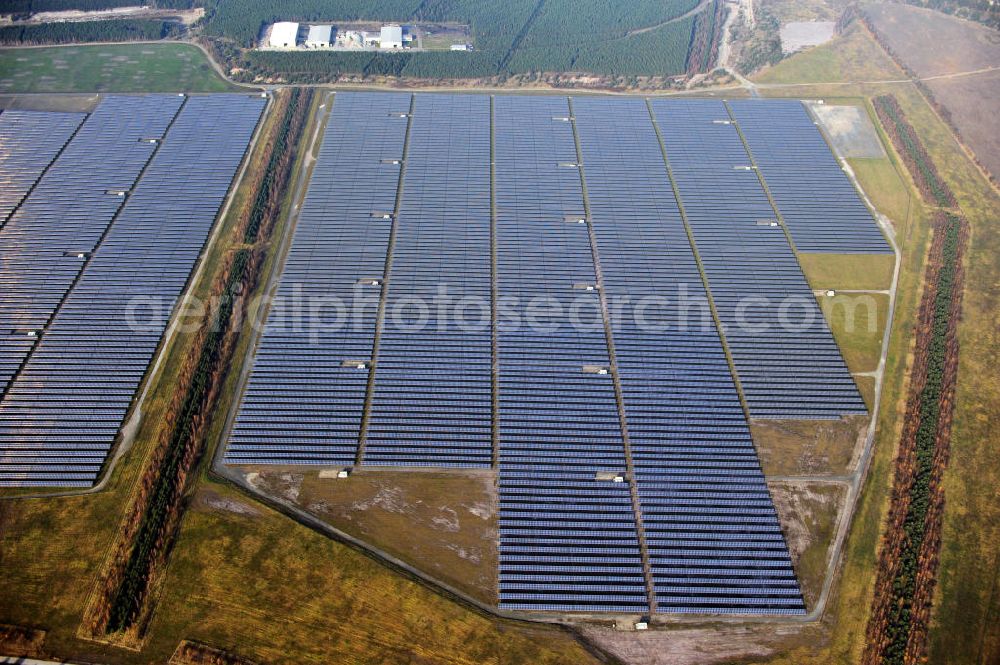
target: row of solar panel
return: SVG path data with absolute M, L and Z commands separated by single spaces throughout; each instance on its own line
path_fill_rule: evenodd
M 82 271 L 89 256 L 126 199 L 118 194 L 131 189 L 157 146 L 142 139 L 161 138 L 183 101 L 174 96 L 152 97 L 109 97 L 79 127 L 74 137 L 40 179 L 0 231 L 0 330 L 8 334 L 29 337 L 33 343 L 6 360 L 20 367 L 28 357 L 59 305 Z M 0 386 L 0 395 L 7 393 L 16 368 Z M 78 122 L 78 114 L 72 114 L 72 119 Z
M 820 414 L 830 418 L 867 412 L 865 406 L 781 228 L 758 224 L 759 220 L 773 220 L 776 215 L 755 171 L 732 168 L 747 161 L 747 153 L 736 125 L 714 120 L 731 120 L 724 102 L 717 100 L 655 100 L 651 104 L 678 191 L 730 349 L 751 416 L 779 418 L 814 417 Z M 701 191 L 708 184 L 712 194 Z
M 670 329 L 656 335 L 638 326 L 619 326 L 613 334 L 626 421 L 657 610 L 671 612 L 746 611 L 758 605 L 774 611 L 802 611 L 802 601 L 759 466 L 719 336 L 713 327 L 686 332 Z M 707 298 L 648 106 L 641 100 L 615 100 L 607 104 L 580 98 L 573 105 L 605 294 L 610 297 L 650 293 L 674 294 L 684 289 L 695 299 Z M 780 536 L 777 544 L 753 538 L 746 524 L 745 504 L 718 502 L 685 513 L 684 508 L 692 499 L 721 497 L 736 492 L 761 495 L 770 511 L 766 525 Z M 690 555 L 699 557 L 698 566 L 722 570 L 725 576 L 756 582 L 719 596 L 715 591 L 719 575 L 690 570 Z M 704 455 L 689 443 L 696 440 L 716 441 L 711 428 L 722 420 L 730 424 L 727 449 Z M 693 551 L 672 547 L 671 542 L 696 540 L 708 525 L 720 536 L 718 544 Z M 753 563 L 774 554 L 783 557 L 780 578 L 762 578 Z M 726 541 L 740 542 L 747 555 L 739 559 L 730 556 Z M 693 363 L 683 347 L 693 341 L 703 352 Z M 680 311 L 669 307 L 661 315 L 672 325 Z M 775 589 L 790 590 L 787 600 L 773 600 Z M 682 589 L 669 580 L 679 572 L 686 578 Z M 648 261 L 649 257 L 670 257 L 660 261 Z
M 552 119 L 569 115 L 567 100 L 497 97 L 494 103 L 497 277 L 498 297 L 518 301 L 513 313 L 523 317 L 531 300 L 538 297 L 568 305 L 542 319 L 552 328 L 523 330 L 514 326 L 498 327 L 499 550 L 499 599 L 501 608 L 526 610 L 647 612 L 648 602 L 636 524 L 628 484 L 612 480 L 625 475 L 626 461 L 614 387 L 609 374 L 584 373 L 581 368 L 611 366 L 603 324 L 589 329 L 573 329 L 568 306 L 577 296 L 590 299 L 600 313 L 598 293 L 572 290 L 573 284 L 596 284 L 596 274 L 588 226 L 565 221 L 585 217 L 579 170 L 559 166 L 578 161 L 572 124 Z
M 356 457 L 375 335 L 379 289 L 371 286 L 370 306 L 350 308 L 340 332 L 328 332 L 321 317 L 298 318 L 288 302 L 314 294 L 354 303 L 360 279 L 381 283 L 384 276 L 411 102 L 410 94 L 337 94 L 318 159 L 296 226 L 267 326 L 258 345 L 251 377 L 226 452 L 226 463 L 303 463 L 352 464 Z M 359 295 L 368 295 L 363 286 Z
M 475 297 L 488 304 L 491 293 L 490 242 L 490 98 L 485 96 L 419 95 L 414 100 L 400 204 L 384 295 L 386 309 L 391 311 L 416 298 L 435 294 L 442 283 L 453 298 Z M 462 330 L 455 318 L 439 318 L 432 311 L 425 327 L 415 330 L 401 317 L 386 316 L 377 351 L 364 459 L 367 464 L 489 467 L 492 461 L 491 404 L 492 341 L 488 326 L 477 331 Z M 457 414 L 480 425 L 471 427 L 451 417 Z M 462 400 L 449 399 L 445 393 L 467 398 Z
M 3 175 L 0 185 L 0 229 L 69 140 L 86 116 L 82 113 L 32 112 L 10 110 L 0 113 L 0 171 Z
M 0 408 L 0 485 L 92 485 L 115 438 L 200 253 L 263 110 L 264 100 L 238 95 L 199 96 L 186 99 L 173 95 L 104 98 L 0 233 L 3 249 L 24 260 L 3 268 L 19 288 L 3 300 L 12 322 L 31 333 L 32 346 L 8 381 Z M 67 258 L 52 248 L 71 247 L 81 253 Z M 72 258 L 72 269 L 59 268 Z
M 803 104 L 795 100 L 769 100 L 763 104 L 749 100 L 726 101 L 731 118 L 737 121 L 756 165 L 760 170 L 790 232 L 797 249 L 801 252 L 836 253 L 892 253 L 892 249 L 835 157 Z

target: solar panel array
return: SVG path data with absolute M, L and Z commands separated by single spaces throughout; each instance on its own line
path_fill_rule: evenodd
M 798 251 L 829 253 L 893 253 L 891 248 L 849 179 L 842 169 L 803 104 L 794 100 L 738 100 L 727 102 L 733 118 L 738 122 L 753 156 L 788 227 Z
M 648 604 L 640 550 L 628 484 L 612 480 L 626 473 L 625 453 L 601 312 L 588 228 L 578 221 L 585 219 L 580 174 L 575 166 L 577 155 L 567 101 L 563 98 L 497 97 L 495 102 L 496 224 L 498 297 L 511 303 L 498 329 L 499 391 L 499 605 L 505 609 L 647 612 Z M 586 326 L 572 326 L 571 314 L 576 305 Z M 534 315 L 536 325 L 527 324 L 533 306 L 545 303 Z
M 718 332 L 712 323 L 685 322 L 681 293 L 695 302 L 707 300 L 646 103 L 641 100 L 573 100 L 606 297 L 650 302 L 642 322 L 627 316 L 614 327 L 615 350 L 658 612 L 802 613 L 803 604 L 773 506 L 755 452 Z
M 735 297 L 745 294 L 812 298 L 748 154 L 723 103 L 660 103 L 629 99 L 339 93 L 278 294 L 363 295 L 368 306 L 334 331 L 291 330 L 271 313 L 225 459 L 229 462 L 477 467 L 497 465 L 500 508 L 499 603 L 508 610 L 659 612 L 802 614 L 805 609 L 695 256 L 694 241 L 728 333 L 736 316 Z M 820 317 L 801 340 L 734 335 L 732 350 L 753 414 L 807 417 L 852 411 L 857 390 L 836 391 L 847 369 L 823 358 L 837 350 Z M 830 409 L 820 409 L 808 392 L 824 381 Z M 771 321 L 776 311 L 766 308 L 751 315 Z M 611 337 L 607 336 L 601 301 L 607 302 Z M 473 310 L 453 306 L 469 295 Z
M 411 98 L 408 94 L 357 93 L 337 96 L 296 228 L 268 322 L 258 346 L 253 370 L 226 454 L 226 462 L 326 464 L 350 464 L 355 460 L 367 387 L 380 288 L 360 281 L 383 281 L 387 253 Z M 335 306 L 324 307 L 323 316 L 294 318 L 294 301 L 334 297 L 349 305 L 357 295 L 364 307 L 345 307 L 343 324 L 337 327 Z
M 157 146 L 141 139 L 162 136 L 183 101 L 174 96 L 110 97 L 104 100 L 82 125 L 75 136 L 0 231 L 0 333 L 17 338 L 31 338 L 32 345 L 17 344 L 12 355 L 5 355 L 6 379 L 0 386 L 0 396 L 8 390 L 10 380 L 29 354 L 35 342 L 84 268 L 87 258 L 97 245 L 125 200 L 123 193 L 131 189 Z M 0 414 L 0 433 L 6 420 Z
M 491 296 L 490 238 L 490 99 L 485 96 L 422 95 L 415 97 L 402 192 L 386 289 L 386 315 L 374 369 L 374 388 L 364 456 L 365 464 L 488 467 L 492 460 L 492 399 L 491 378 L 492 348 L 489 304 Z M 418 303 L 433 303 L 443 285 L 450 299 L 486 303 L 486 310 L 471 308 L 464 322 Z
M 36 112 L 9 110 L 0 114 L 0 171 L 3 175 L 0 185 L 0 228 L 10 215 L 72 136 L 87 115 L 83 113 Z
M 88 486 L 94 483 L 162 336 L 175 303 L 184 288 L 247 147 L 265 102 L 248 96 L 222 95 L 185 99 L 174 96 L 110 97 L 101 102 L 0 235 L 17 234 L 21 287 L 25 304 L 18 313 L 38 338 L 0 402 L 0 485 Z M 131 190 L 127 198 L 116 193 Z
M 87 115 L 81 113 L 33 112 L 11 110 L 0 113 L 0 203 L 0 229 L 8 219 L 77 129 Z M 7 323 L 16 321 L 16 312 L 0 304 L 5 313 L 4 320 L 0 325 L 0 395 L 34 346 L 35 336 L 28 336 L 28 331 L 15 331 L 8 328 Z M 11 274 L 2 268 L 6 253 L 0 252 L 0 274 L 4 275 L 3 288 L 11 287 Z
M 844 414 L 866 414 L 866 407 L 860 395 L 755 171 L 749 167 L 747 152 L 735 126 L 730 123 L 724 102 L 716 100 L 658 100 L 651 102 L 684 208 L 752 418 L 837 418 Z

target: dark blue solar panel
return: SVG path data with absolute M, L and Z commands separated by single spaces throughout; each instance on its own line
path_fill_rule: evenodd
M 402 202 L 398 217 L 386 298 L 386 317 L 378 351 L 365 458 L 367 464 L 489 467 L 492 457 L 491 401 L 490 132 L 489 98 L 484 96 L 422 95 L 416 97 L 403 182 Z M 441 295 L 470 303 L 463 322 L 432 304 Z
M 611 375 L 584 371 L 585 366 L 607 368 L 610 363 L 597 292 L 592 290 L 596 279 L 587 225 L 576 223 L 585 216 L 579 170 L 562 165 L 578 160 L 566 98 L 496 97 L 494 113 L 496 177 L 496 229 L 498 297 L 508 303 L 498 329 L 499 417 L 500 570 L 499 581 L 500 606 L 505 609 L 646 612 L 649 607 L 628 483 L 598 478 L 597 474 L 624 474 L 627 465 Z M 528 320 L 532 306 L 544 303 L 547 309 L 534 326 Z M 574 325 L 572 312 L 580 313 L 579 325 Z
M 727 102 L 744 135 L 751 152 L 788 227 L 798 252 L 858 253 L 891 253 L 892 250 L 850 181 L 802 103 L 796 100 L 740 100 Z
M 34 347 L 37 338 L 24 331 L 17 333 L 13 331 L 0 331 L 0 386 L 7 386 L 19 369 Z
M 145 163 L 131 151 L 143 139 L 164 138 L 115 220 L 97 218 L 106 228 L 94 229 L 82 219 L 62 228 L 71 237 L 86 241 L 90 260 L 73 259 L 86 267 L 61 304 L 0 405 L 0 483 L 7 485 L 70 485 L 94 482 L 162 336 L 174 304 L 183 291 L 246 149 L 265 102 L 261 98 L 235 95 L 190 97 L 164 137 L 166 122 L 154 127 L 147 121 L 137 125 L 137 116 L 159 107 L 177 111 L 177 97 L 128 98 L 120 105 L 102 103 L 106 122 L 118 130 L 103 130 L 119 153 L 107 155 L 109 162 L 140 169 Z M 44 206 L 33 201 L 40 194 L 59 191 L 56 182 L 46 183 L 53 173 L 86 182 L 85 176 L 62 163 L 86 134 L 93 115 L 45 177 L 29 198 L 3 231 L 22 231 L 21 216 Z M 114 182 L 132 188 L 124 173 L 94 166 L 98 187 Z M 22 234 L 32 241 L 41 234 Z
M 142 139 L 161 137 L 183 102 L 177 96 L 156 95 L 131 97 L 109 96 L 103 100 L 0 231 L 0 335 L 31 336 L 36 340 L 87 263 L 87 256 L 92 252 L 125 200 L 119 193 L 130 190 L 157 146 Z M 27 355 L 19 351 L 10 356 L 1 350 L 3 364 L 14 369 L 0 374 L 0 396 L 7 390 L 11 378 Z
M 642 99 L 573 99 L 606 298 L 647 303 L 641 318 L 635 308 L 623 307 L 624 316 L 614 324 L 614 341 L 658 612 L 771 613 L 803 613 L 803 604 L 717 331 L 700 316 L 706 296 L 646 104 Z M 737 586 L 721 586 L 720 577 L 739 579 Z M 747 505 L 755 510 L 760 522 L 747 520 Z
M 728 118 L 724 102 L 713 100 L 657 100 L 652 102 L 675 180 L 694 237 L 752 418 L 837 418 L 845 414 L 866 414 L 865 406 L 837 346 L 755 172 L 744 167 L 748 164 L 745 148 L 735 126 L 725 122 Z
M 371 361 L 380 287 L 358 283 L 367 279 L 382 280 L 400 172 L 398 161 L 402 156 L 411 96 L 406 94 L 338 93 L 290 248 L 276 298 L 256 354 L 253 371 L 226 453 L 227 463 L 351 464 L 355 458 L 370 371 L 346 363 Z M 345 304 L 339 325 L 333 298 Z M 311 302 L 323 316 L 309 316 Z
M 69 113 L 8 110 L 0 114 L 0 228 L 64 146 L 86 117 L 85 113 Z

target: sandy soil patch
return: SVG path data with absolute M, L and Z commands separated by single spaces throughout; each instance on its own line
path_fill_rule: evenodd
M 831 21 L 806 21 L 802 22 L 789 22 L 780 27 L 780 36 L 782 47 L 782 52 L 787 55 L 803 49 L 822 44 L 832 39 L 835 33 L 835 23 Z
M 867 416 L 853 416 L 837 420 L 755 420 L 751 422 L 751 433 L 766 475 L 806 475 L 823 476 L 848 474 L 853 464 L 855 453 L 867 432 Z
M 807 608 L 812 609 L 818 600 L 825 579 L 829 557 L 829 549 L 834 537 L 840 513 L 843 508 L 848 486 L 841 484 L 813 482 L 777 482 L 768 484 Z
M 259 510 L 248 503 L 227 497 L 222 496 L 212 490 L 204 489 L 198 492 L 195 500 L 197 505 L 201 505 L 214 510 L 249 516 L 256 516 L 260 514 Z
M 329 469 L 302 467 L 269 467 L 239 466 L 249 484 L 259 491 L 292 502 L 331 525 L 419 568 L 432 576 L 491 604 L 496 603 L 497 569 L 497 504 L 494 472 L 478 470 L 404 470 L 369 467 L 355 468 L 348 478 L 339 478 Z
M 869 115 L 857 106 L 841 106 L 813 103 L 808 105 L 823 127 L 839 155 L 844 158 L 882 158 L 886 155 Z

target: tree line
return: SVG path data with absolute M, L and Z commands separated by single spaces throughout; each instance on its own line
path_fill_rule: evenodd
M 3 5 L 2 12 L 17 15 L 26 15 L 32 13 L 75 10 L 86 11 L 95 11 L 141 5 L 147 5 L 159 8 L 178 9 L 187 9 L 199 5 L 199 0 L 34 0 L 7 0 Z
M 86 42 L 146 41 L 162 39 L 180 34 L 182 27 L 175 22 L 157 20 L 121 19 L 102 21 L 64 22 L 0 27 L 0 44 L 15 45 L 60 44 Z
M 919 191 L 925 199 L 940 206 L 946 207 L 955 206 L 954 195 L 941 178 L 933 162 L 913 128 L 905 118 L 896 98 L 891 95 L 882 95 L 872 100 L 878 117 L 914 179 Z

